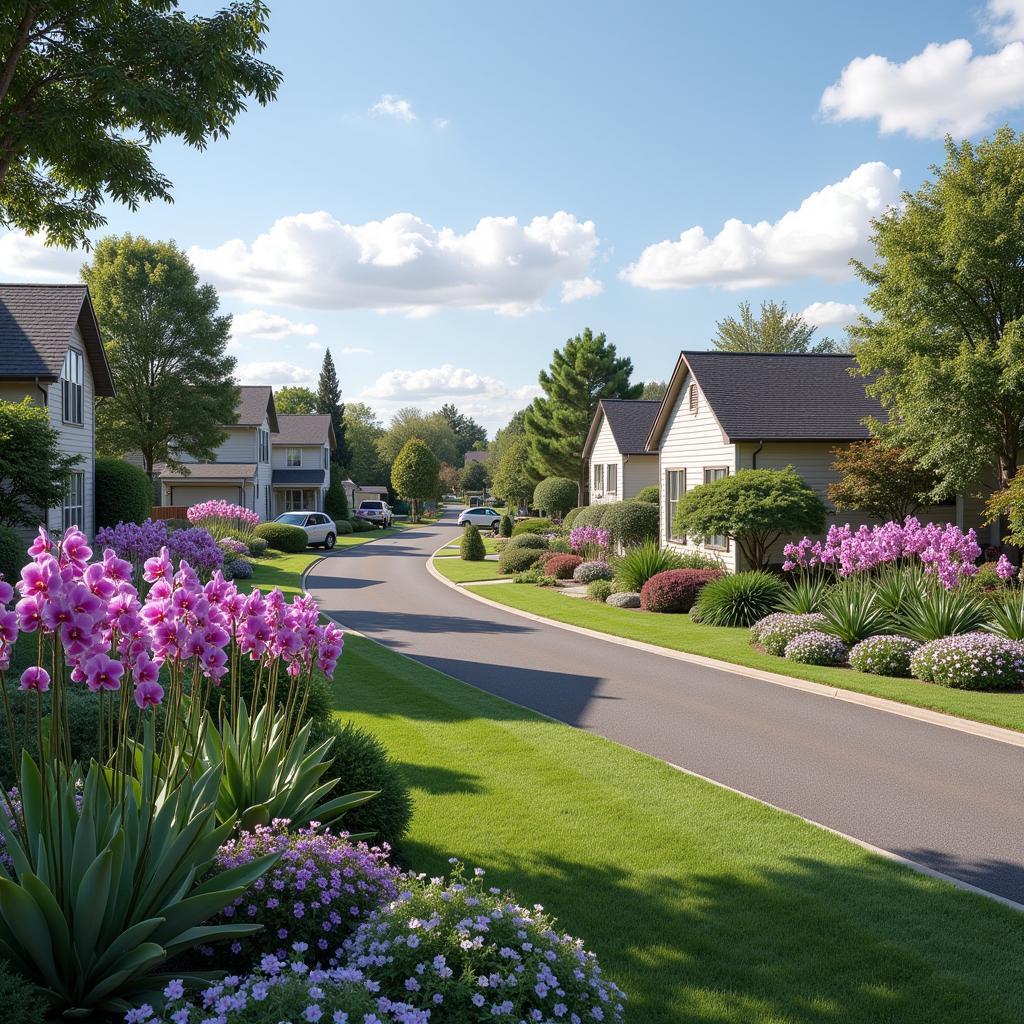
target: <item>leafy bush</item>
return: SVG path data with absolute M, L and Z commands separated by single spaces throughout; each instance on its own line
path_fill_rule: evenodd
M 632 500 L 652 503 L 657 505 L 660 501 L 660 493 L 658 485 L 649 485 L 640 489 Z
M 576 582 L 585 583 L 591 583 L 597 581 L 610 581 L 613 576 L 613 571 L 610 565 L 604 561 L 587 561 L 578 565 L 573 573 L 573 578 Z
M 577 518 L 586 506 L 577 506 L 569 511 L 563 518 L 562 525 L 563 529 L 569 530 L 575 525 Z
M 563 521 L 563 527 L 570 526 L 574 528 L 586 526 L 599 527 L 603 526 L 603 520 L 611 506 L 610 503 L 600 503 L 586 506 L 580 509 L 571 524 Z
M 477 526 L 471 524 L 464 528 L 460 543 L 460 556 L 462 560 L 476 561 L 485 560 L 486 551 L 483 539 Z
M 549 540 L 548 545 L 548 549 L 557 553 L 573 553 L 571 544 L 565 537 L 554 537 Z
M 976 631 L 984 627 L 988 617 L 984 601 L 967 589 L 958 587 L 948 590 L 941 586 L 931 586 L 908 592 L 903 606 L 895 618 L 893 631 L 925 643 L 933 640 Z
M 299 553 L 305 550 L 308 545 L 308 537 L 304 530 L 299 527 L 288 525 L 281 523 L 268 522 L 262 523 L 255 527 L 255 535 L 266 540 L 269 548 L 286 553 Z
M 354 531 L 353 525 L 351 521 L 347 519 L 338 519 L 335 524 L 336 530 L 338 536 L 351 535 Z
M 95 482 L 96 528 L 115 525 L 119 522 L 129 522 L 140 523 L 149 517 L 153 501 L 153 489 L 150 479 L 143 470 L 120 459 L 98 456 L 95 460 Z
M 0 1007 L 2 1007 L 3 1019 L 11 1024 L 45 1024 L 47 1004 L 31 983 L 13 971 L 9 965 L 0 960 Z
M 367 532 L 377 529 L 371 521 L 361 518 L 355 518 L 352 522 L 354 533 Z
M 524 533 L 510 538 L 505 545 L 505 550 L 518 548 L 538 550 L 546 550 L 549 546 L 549 541 L 544 537 L 536 534 Z
M 587 587 L 587 595 L 590 599 L 604 603 L 613 593 L 611 582 L 605 579 L 598 579 L 589 583 Z
M 991 634 L 974 632 L 932 640 L 924 645 L 911 656 L 911 673 L 915 678 L 953 688 L 973 690 L 1004 689 L 1020 689 L 1024 676 L 1024 644 Z
M 253 557 L 260 557 L 264 555 L 268 548 L 268 544 L 265 538 L 254 536 L 247 541 L 250 552 Z
M 612 593 L 606 600 L 606 603 L 612 606 L 620 608 L 641 608 L 641 598 L 639 593 L 626 591 Z
M 324 512 L 339 525 L 341 521 L 347 521 L 351 514 L 351 510 L 347 492 L 342 485 L 344 475 L 340 467 L 332 460 L 329 471 L 329 486 L 324 501 Z
M 531 548 L 513 548 L 509 547 L 500 553 L 498 561 L 499 571 L 503 574 L 514 574 L 523 572 L 533 566 L 537 561 L 542 552 Z
M 226 579 L 238 580 L 251 579 L 254 574 L 253 564 L 241 557 L 235 557 L 230 562 L 226 561 L 223 570 L 223 574 Z
M 987 627 L 988 631 L 1015 641 L 1024 641 L 1024 589 L 1014 589 L 998 596 L 989 606 L 990 621 Z
M 851 648 L 849 655 L 850 666 L 858 671 L 871 674 L 904 678 L 911 676 L 911 658 L 921 645 L 911 638 L 897 635 L 872 636 L 861 641 Z
M 629 591 L 639 592 L 648 579 L 661 572 L 672 569 L 684 568 L 680 554 L 671 549 L 661 548 L 656 542 L 650 541 L 628 550 L 615 564 L 615 579 Z
M 561 554 L 557 553 L 545 560 L 544 569 L 546 574 L 558 580 L 568 580 L 573 578 L 573 574 L 577 567 L 584 563 L 578 555 L 570 554 Z
M 513 532 L 514 524 L 513 519 L 507 513 L 501 516 L 499 524 L 499 535 L 506 538 L 511 537 Z
M 554 528 L 549 518 L 533 518 L 523 520 L 515 524 L 511 535 L 516 536 L 526 533 L 532 533 L 543 534 L 553 532 Z
M 633 500 L 623 502 L 611 503 L 601 522 L 602 527 L 609 530 L 613 543 L 628 549 L 647 542 L 658 542 L 660 523 L 659 505 L 646 502 Z
M 640 592 L 641 608 L 650 612 L 671 613 L 689 612 L 703 586 L 722 576 L 722 571 L 717 569 L 670 569 L 656 574 L 646 581 Z
M 785 659 L 800 663 L 815 665 L 836 665 L 844 663 L 848 656 L 848 649 L 845 643 L 833 634 L 820 631 L 813 631 L 799 634 L 788 642 L 784 650 Z
M 793 615 L 785 613 L 773 613 L 751 627 L 752 642 L 759 644 L 769 655 L 783 656 L 787 645 L 793 639 L 803 633 L 821 630 L 825 622 L 824 616 L 817 613 L 802 615 Z
M 564 477 L 555 476 L 544 479 L 535 488 L 533 496 L 533 507 L 549 515 L 560 517 L 567 513 L 574 507 L 578 497 L 579 491 L 577 482 Z
M 467 880 L 458 864 L 449 879 L 410 879 L 405 896 L 385 907 L 359 928 L 349 945 L 349 966 L 368 971 L 386 993 L 398 993 L 416 1009 L 430 1011 L 431 1022 L 457 1024 L 490 1020 L 571 1020 L 617 1024 L 624 1019 L 623 993 L 603 977 L 596 959 L 575 939 L 555 931 L 555 922 L 538 905 L 528 908 L 516 905 L 511 895 L 485 887 L 481 871 Z M 435 995 L 443 996 L 439 1011 Z
M 780 607 L 780 599 L 786 591 L 786 586 L 778 577 L 763 571 L 754 571 L 724 576 L 709 583 L 703 587 L 690 613 L 692 621 L 714 626 L 749 627 Z
M 824 630 L 840 638 L 847 645 L 851 646 L 871 636 L 893 632 L 893 620 L 891 614 L 878 602 L 872 582 L 862 577 L 855 576 L 841 580 L 823 597 L 821 611 L 825 618 Z
M 20 579 L 20 572 L 25 560 L 25 545 L 14 530 L 6 526 L 0 526 L 0 577 L 13 585 Z
M 808 614 L 820 611 L 822 603 L 831 585 L 829 579 L 822 575 L 802 575 L 789 587 L 782 593 L 778 606 L 779 610 L 792 614 Z

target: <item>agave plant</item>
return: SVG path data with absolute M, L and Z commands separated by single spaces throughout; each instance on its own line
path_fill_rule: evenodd
M 1014 589 L 1007 593 L 999 596 L 988 605 L 989 620 L 986 630 L 1011 640 L 1024 641 L 1024 590 Z
M 823 602 L 830 588 L 830 579 L 824 575 L 804 573 L 799 576 L 790 588 L 783 593 L 778 603 L 779 610 L 791 614 L 813 614 L 821 611 Z
M 851 577 L 840 581 L 823 598 L 821 611 L 825 618 L 823 630 L 836 636 L 849 647 L 871 636 L 893 632 L 893 620 L 891 614 L 879 602 L 871 581 L 860 577 Z
M 897 632 L 923 643 L 949 636 L 978 631 L 984 627 L 989 617 L 984 600 L 963 587 L 947 589 L 936 583 L 922 589 L 911 591 L 896 617 Z

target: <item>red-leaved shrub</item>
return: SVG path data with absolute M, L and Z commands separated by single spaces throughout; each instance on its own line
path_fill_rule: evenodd
M 642 609 L 653 612 L 678 613 L 688 612 L 694 603 L 701 588 L 706 584 L 725 575 L 721 569 L 673 569 L 660 572 L 651 577 L 643 586 L 640 593 L 640 605 Z
M 557 554 L 547 559 L 544 565 L 545 574 L 559 580 L 565 580 L 572 579 L 574 570 L 584 561 L 580 556 L 572 554 Z

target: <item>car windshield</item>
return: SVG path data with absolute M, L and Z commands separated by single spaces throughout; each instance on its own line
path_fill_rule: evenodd
M 306 520 L 306 515 L 298 513 L 287 513 L 278 517 L 277 522 L 288 525 L 303 526 Z
M 374 510 L 381 510 L 384 504 L 380 501 L 363 501 L 360 506 L 361 509 Z

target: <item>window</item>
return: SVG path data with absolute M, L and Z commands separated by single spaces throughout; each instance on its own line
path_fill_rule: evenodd
M 285 509 L 289 512 L 304 509 L 303 494 L 302 490 L 297 490 L 289 489 L 285 491 Z
M 671 540 L 681 543 L 686 543 L 686 536 L 675 532 L 674 524 L 676 508 L 680 499 L 685 492 L 686 486 L 686 475 L 684 469 L 666 471 L 664 490 L 665 498 L 666 536 Z
M 593 475 L 592 488 L 594 497 L 601 496 L 604 491 L 604 466 L 595 464 L 593 467 Z
M 257 430 L 258 444 L 258 461 L 261 463 L 266 463 L 270 461 L 270 436 L 269 432 L 261 428 Z
M 327 448 L 323 448 L 323 469 L 326 471 L 329 467 L 329 452 Z
M 62 527 L 64 531 L 74 525 L 84 530 L 85 524 L 84 518 L 85 474 L 81 470 L 70 473 L 65 488 L 62 516 Z
M 690 383 L 688 391 L 688 397 L 689 411 L 694 414 L 698 411 L 698 389 L 696 383 Z
M 289 447 L 286 451 L 286 463 L 287 467 L 297 467 L 301 466 L 301 449 L 296 447 Z
M 729 467 L 705 467 L 703 471 L 703 480 L 705 484 L 718 480 L 726 478 L 729 474 Z M 721 535 L 716 535 L 705 539 L 704 546 L 706 547 L 718 550 L 728 550 L 728 538 Z
M 69 348 L 66 354 L 62 370 L 61 378 L 63 410 L 62 414 L 64 422 L 79 425 L 83 424 L 84 361 L 83 354 L 75 348 Z
M 613 495 L 617 495 L 618 485 L 618 464 L 609 464 L 606 469 L 606 485 L 607 493 Z

